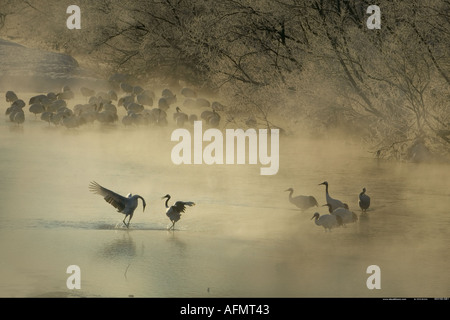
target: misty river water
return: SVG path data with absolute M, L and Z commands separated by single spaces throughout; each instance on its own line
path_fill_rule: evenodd
M 174 127 L 156 128 L 90 125 L 74 129 L 51 126 L 26 111 L 26 122 L 20 127 L 4 118 L 0 124 L 0 297 L 56 296 L 120 297 L 450 297 L 449 203 L 450 165 L 401 163 L 374 159 L 364 148 L 350 142 L 307 139 L 300 134 L 280 137 L 280 171 L 274 176 L 260 176 L 260 165 L 174 165 L 170 156 L 174 143 L 169 140 Z M 311 220 L 313 213 L 328 214 L 326 207 L 315 207 L 302 212 L 289 202 L 287 188 L 294 187 L 294 195 L 313 195 L 321 205 L 325 203 L 325 188 L 318 183 L 329 181 L 331 196 L 348 203 L 360 219 L 355 223 L 326 232 Z M 144 213 L 140 202 L 128 230 L 121 225 L 123 216 L 99 196 L 89 192 L 88 185 L 91 180 L 124 195 L 130 193 L 142 195 L 148 203 Z M 168 192 L 174 200 L 194 201 L 197 205 L 188 208 L 173 232 L 167 230 L 169 223 L 162 198 Z M 66 282 L 69 276 L 66 272 L 69 265 L 78 265 L 81 271 L 81 289 L 67 289 Z M 366 282 L 370 275 L 366 271 L 371 264 L 381 267 L 381 289 L 368 289 Z M 358 206 L 358 195 L 364 186 L 372 199 L 371 208 L 363 215 Z

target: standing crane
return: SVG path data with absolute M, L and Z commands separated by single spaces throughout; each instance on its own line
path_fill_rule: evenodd
M 370 205 L 370 197 L 364 192 L 366 192 L 366 188 L 364 187 L 362 191 L 359 195 L 359 207 L 361 208 L 362 212 L 366 212 Z
M 196 204 L 193 202 L 176 201 L 175 204 L 169 207 L 168 202 L 171 198 L 170 194 L 166 194 L 162 199 L 167 199 L 165 202 L 165 206 L 167 209 L 166 214 L 172 223 L 172 225 L 169 229 L 170 231 L 170 229 L 174 230 L 174 226 L 177 221 L 181 219 L 181 213 L 185 213 L 186 206 L 192 206 Z
M 316 211 L 311 219 L 311 220 L 315 218 L 315 224 L 319 226 L 322 226 L 325 230 L 326 231 L 331 231 L 331 229 L 342 225 L 342 219 L 338 216 L 329 214 L 321 215 L 317 212 Z
M 118 212 L 123 213 L 125 216 L 123 220 L 124 225 L 128 228 L 134 212 L 138 205 L 138 199 L 141 199 L 143 203 L 143 211 L 145 211 L 146 203 L 143 197 L 139 195 L 134 195 L 130 194 L 126 197 L 125 197 L 114 192 L 101 186 L 97 182 L 93 181 L 89 186 L 90 191 L 96 194 L 98 194 L 104 197 L 105 201 L 109 203 L 116 208 Z M 128 223 L 125 222 L 127 217 L 129 216 Z
M 294 192 L 293 188 L 290 188 L 284 191 L 290 191 L 289 196 L 289 201 L 296 206 L 302 210 L 305 210 L 309 208 L 314 206 L 318 206 L 318 203 L 316 199 L 312 196 L 307 196 L 301 195 L 294 197 L 292 197 L 293 192 Z
M 183 127 L 184 123 L 188 121 L 188 115 L 182 112 L 180 108 L 177 105 L 176 110 L 177 111 L 173 114 L 173 118 L 175 121 L 178 127 Z
M 328 182 L 326 181 L 323 182 L 318 185 L 325 185 L 326 187 L 326 200 L 327 204 L 330 204 L 331 208 L 332 212 L 333 211 L 337 208 L 342 207 L 344 207 L 344 203 L 339 200 L 333 198 L 329 195 L 328 188 Z

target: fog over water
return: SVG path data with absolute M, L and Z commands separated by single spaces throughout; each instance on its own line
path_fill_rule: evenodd
M 312 139 L 301 132 L 280 137 L 279 172 L 272 176 L 260 175 L 260 165 L 174 165 L 171 160 L 171 151 L 176 143 L 169 140 L 175 126 L 170 121 L 167 128 L 125 127 L 119 123 L 107 126 L 96 123 L 73 129 L 49 125 L 26 111 L 26 122 L 19 126 L 4 118 L 0 123 L 0 297 L 52 296 L 123 297 L 228 297 L 232 296 L 299 297 L 446 297 L 450 296 L 449 205 L 450 168 L 449 164 L 419 164 L 392 162 L 374 159 L 363 146 L 353 142 L 328 138 Z M 327 180 L 330 195 L 347 203 L 359 218 L 358 222 L 326 232 L 311 219 L 314 213 L 326 214 L 325 186 L 317 184 Z M 99 196 L 89 192 L 88 183 L 93 180 L 122 195 L 138 194 L 145 198 L 147 207 L 144 213 L 140 202 L 128 230 L 122 224 L 123 216 Z M 163 196 L 169 193 L 172 197 L 170 204 L 177 200 L 194 201 L 197 205 L 188 208 L 173 232 L 167 230 L 171 223 L 165 214 Z M 313 195 L 320 205 L 302 212 L 290 203 L 286 189 L 294 188 L 294 195 Z M 68 265 L 78 265 L 81 270 L 81 290 L 69 290 L 66 286 Z M 381 271 L 381 289 L 368 290 L 366 268 L 377 264 Z M 364 186 L 372 199 L 371 208 L 363 215 L 358 206 L 358 195 Z M 0 111 L 3 116 L 7 107 L 2 101 Z
M 79 1 L 80 14 L 71 14 L 66 1 L 0 1 L 0 297 L 429 297 L 450 297 L 450 155 L 449 78 L 449 1 L 378 1 L 371 15 L 367 1 Z M 202 131 L 221 129 L 223 150 L 216 149 L 199 164 L 174 164 L 173 151 L 179 142 L 170 140 L 178 126 L 172 115 L 178 106 L 187 114 L 203 118 Z M 264 163 L 259 152 L 255 163 L 231 164 L 226 153 L 226 129 L 251 129 L 258 129 L 280 129 L 277 159 L 271 145 L 271 164 Z M 128 229 L 122 222 L 124 215 L 88 188 L 92 180 L 122 195 L 141 195 L 147 203 L 144 211 L 140 200 Z M 324 180 L 332 197 L 348 204 L 358 221 L 326 231 L 312 217 L 327 214 Z M 171 231 L 163 196 L 170 194 L 169 206 L 180 200 L 193 202 Z M 36 108 L 61 120 L 58 125 L 48 123 L 29 111 L 31 96 L 47 94 Z M 289 201 L 289 187 L 294 195 L 314 196 L 319 205 L 301 211 Z M 79 266 L 81 289 L 69 289 L 69 266 Z M 7 99 L 7 90 L 13 90 L 24 103 L 14 106 L 17 119 L 6 114 L 14 99 Z M 358 196 L 365 187 L 372 203 L 365 214 L 359 209 Z M 191 133 L 192 163 L 196 163 L 194 127 L 185 120 L 185 128 Z M 81 19 L 81 29 L 70 29 L 70 19 Z M 379 266 L 379 275 L 373 282 L 368 268 Z M 203 143 L 203 149 L 218 143 L 216 135 Z M 206 165 L 222 153 L 224 164 Z M 163 89 L 172 89 L 176 95 L 163 95 Z M 65 100 L 69 109 L 57 104 Z M 167 110 L 167 127 L 162 115 Z M 369 289 L 375 281 L 379 288 Z

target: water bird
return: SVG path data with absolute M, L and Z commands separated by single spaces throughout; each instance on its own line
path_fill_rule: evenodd
M 122 119 L 122 124 L 125 126 L 131 126 L 133 123 L 133 119 L 130 114 L 125 115 Z
M 32 113 L 34 113 L 36 118 L 37 118 L 37 114 L 40 114 L 44 112 L 45 111 L 45 107 L 40 103 L 38 102 L 31 105 L 30 104 L 29 111 Z
M 168 103 L 166 98 L 162 97 L 163 98 L 160 98 L 158 102 L 158 106 L 161 110 L 166 111 L 168 110 L 170 106 L 169 103 Z
M 43 94 L 38 95 L 34 96 L 29 99 L 29 104 L 30 106 L 34 104 L 39 103 L 43 105 L 49 104 L 50 103 L 50 99 L 45 95 Z
M 143 204 L 143 211 L 145 211 L 146 203 L 143 197 L 139 195 L 134 195 L 130 194 L 126 197 L 125 197 L 114 192 L 101 186 L 96 182 L 94 181 L 89 184 L 89 188 L 92 193 L 98 194 L 104 197 L 105 201 L 109 203 L 116 208 L 118 212 L 125 214 L 123 221 L 124 225 L 128 228 L 134 212 L 138 205 L 138 199 L 141 199 Z M 124 222 L 129 216 L 128 223 Z
M 191 124 L 193 125 L 195 121 L 199 120 L 198 119 L 197 115 L 193 114 L 191 114 L 188 119 Z
M 164 90 L 163 88 L 162 95 L 161 93 L 162 97 L 173 97 L 174 95 L 174 94 L 170 89 L 166 88 Z
M 108 94 L 109 100 L 112 100 L 117 101 L 118 99 L 117 93 L 113 90 L 109 90 L 107 94 Z
M 133 87 L 133 94 L 138 95 L 144 92 L 144 89 L 140 86 L 137 85 Z
M 75 95 L 74 94 L 69 86 L 68 87 L 67 85 L 62 88 L 62 92 L 61 92 L 57 94 L 57 99 L 64 100 L 66 100 L 73 99 Z
M 192 108 L 197 107 L 195 100 L 190 98 L 186 98 L 183 102 L 183 107 Z
M 26 104 L 22 99 L 16 99 L 11 105 L 11 107 L 18 108 L 22 109 L 23 108 L 27 105 Z
M 125 108 L 126 109 L 130 104 L 135 102 L 135 96 L 133 95 L 122 96 L 118 101 L 118 106 L 124 106 Z
M 176 95 L 169 89 L 164 89 L 162 92 L 162 98 L 164 98 L 167 104 L 170 105 L 176 102 L 177 100 Z
M 183 88 L 181 91 L 181 93 L 184 97 L 189 98 L 196 98 L 197 96 L 197 94 L 193 89 L 189 88 Z
M 202 108 L 209 108 L 211 105 L 210 101 L 204 98 L 198 98 L 195 100 L 197 107 Z
M 14 116 L 12 121 L 16 123 L 17 123 L 17 125 L 24 123 L 25 119 L 25 115 L 23 111 L 24 110 L 21 110 L 16 112 L 15 111 Z
M 150 95 L 145 92 L 138 94 L 136 97 L 137 102 L 140 104 L 148 106 L 153 106 L 153 99 Z
M 46 93 L 48 94 L 46 95 L 50 102 L 52 102 L 58 99 L 56 98 L 58 97 L 56 93 L 52 92 L 48 92 L 50 93 Z
M 362 212 L 366 212 L 370 205 L 370 198 L 366 193 L 366 188 L 363 188 L 362 192 L 359 195 L 359 207 L 361 208 Z
M 200 116 L 200 118 L 206 121 L 208 121 L 211 116 L 213 115 L 213 111 L 207 110 L 206 110 L 202 112 Z
M 225 107 L 224 105 L 216 101 L 213 101 L 211 105 L 211 108 L 216 111 L 224 111 Z
M 141 113 L 135 113 L 131 111 L 129 111 L 128 114 L 131 118 L 132 120 L 132 124 L 139 125 L 148 125 L 149 123 L 148 118 L 146 117 Z
M 217 128 L 219 125 L 221 118 L 219 114 L 214 110 L 213 109 L 213 114 L 208 120 L 209 125 L 215 128 Z
M 328 188 L 328 182 L 326 181 L 323 182 L 318 185 L 325 185 L 326 187 L 326 200 L 327 204 L 330 204 L 333 212 L 336 208 L 343 207 L 344 207 L 344 203 L 339 200 L 333 198 L 329 195 Z
M 221 117 L 220 116 L 215 110 L 211 111 L 209 110 L 205 110 L 207 111 L 203 111 L 200 116 L 203 120 L 211 126 L 213 127 L 217 127 L 219 125 Z
M 72 114 L 73 115 L 67 115 L 65 113 L 62 117 L 61 123 L 67 128 L 69 129 L 78 127 L 80 124 L 79 117 Z
M 311 220 L 315 218 L 315 224 L 319 226 L 322 226 L 325 230 L 326 231 L 331 231 L 331 229 L 342 225 L 342 219 L 338 216 L 329 214 L 321 215 L 317 212 L 316 211 L 311 219 Z
M 294 192 L 293 188 L 288 188 L 288 189 L 284 191 L 289 191 L 289 201 L 296 206 L 302 210 L 305 210 L 309 208 L 314 206 L 318 206 L 318 203 L 316 199 L 312 196 L 307 196 L 301 195 L 294 197 L 292 197 L 293 192 Z
M 13 102 L 17 100 L 18 100 L 18 98 L 16 94 L 12 91 L 7 91 L 5 95 L 6 101 L 7 102 Z
M 12 105 L 6 110 L 5 115 L 8 115 L 11 122 L 14 122 L 18 124 L 18 125 L 24 122 L 25 118 L 24 112 L 22 108 L 25 104 L 21 105 L 23 104 L 17 103 L 23 100 L 15 100 Z
M 195 203 L 190 201 L 186 202 L 182 201 L 176 201 L 175 204 L 169 207 L 168 202 L 171 198 L 170 194 L 166 194 L 162 199 L 167 199 L 165 203 L 165 207 L 167 208 L 166 214 L 169 218 L 172 223 L 172 225 L 169 229 L 170 231 L 170 229 L 174 230 L 175 223 L 181 218 L 181 213 L 185 213 L 186 206 L 191 206 L 195 205 Z
M 126 110 L 135 113 L 139 113 L 143 111 L 144 110 L 144 106 L 140 104 L 133 102 L 126 106 Z
M 153 114 L 155 121 L 155 123 L 159 126 L 167 126 L 168 123 L 167 118 L 167 113 L 161 109 L 159 108 L 153 108 L 151 111 L 152 115 Z
M 123 83 L 120 83 L 120 87 L 124 92 L 128 93 L 132 93 L 133 91 L 133 86 L 125 82 L 121 82 Z
M 81 87 L 80 90 L 81 94 L 85 97 L 89 97 L 94 96 L 95 92 L 95 90 L 85 87 Z
M 53 113 L 49 111 L 46 111 L 41 114 L 41 120 L 48 122 L 50 124 L 51 121 L 53 117 Z
M 174 119 L 178 127 L 182 127 L 187 120 L 188 122 L 188 115 L 182 112 L 180 108 L 178 107 L 176 107 L 176 111 L 173 115 L 173 119 Z
M 322 205 L 324 206 L 328 206 L 330 214 L 337 216 L 339 216 L 342 220 L 342 224 L 353 223 L 357 221 L 358 219 L 357 215 L 354 212 L 350 211 L 348 205 L 344 203 L 344 207 L 340 207 L 333 210 L 331 209 L 331 205 L 327 203 L 328 204 Z

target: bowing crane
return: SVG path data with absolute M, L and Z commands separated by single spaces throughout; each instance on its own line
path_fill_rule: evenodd
M 319 226 L 322 226 L 325 230 L 326 231 L 331 231 L 331 229 L 342 225 L 342 219 L 338 216 L 329 214 L 321 215 L 317 212 L 316 211 L 311 219 L 315 219 L 315 224 Z

